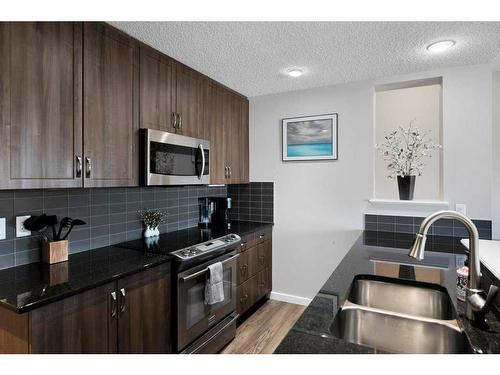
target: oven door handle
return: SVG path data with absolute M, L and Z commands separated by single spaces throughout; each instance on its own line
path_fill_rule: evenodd
M 205 273 L 208 271 L 208 267 L 199 271 L 184 277 L 181 277 L 181 280 L 185 282 Z M 221 262 L 223 264 L 224 264 L 237 258 L 241 254 L 237 254 Z
M 200 174 L 198 177 L 199 180 L 201 180 L 203 176 L 205 168 L 205 156 L 204 152 L 203 145 L 200 143 L 198 147 L 200 152 L 201 152 L 201 156 L 202 162 L 201 160 L 202 165 L 201 169 Z

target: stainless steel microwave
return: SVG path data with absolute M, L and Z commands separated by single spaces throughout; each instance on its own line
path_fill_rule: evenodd
M 210 143 L 209 141 L 151 129 L 140 129 L 141 140 L 140 142 L 142 159 L 141 162 L 143 170 L 142 175 L 142 184 L 147 186 L 158 185 L 185 185 L 210 184 Z

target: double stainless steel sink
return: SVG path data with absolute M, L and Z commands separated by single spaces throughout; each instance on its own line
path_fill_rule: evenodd
M 374 348 L 384 352 L 401 353 L 472 353 L 473 350 L 467 337 L 456 321 L 456 311 L 446 290 L 438 285 L 370 275 L 357 275 L 352 283 L 345 303 L 337 314 L 331 327 L 332 333 L 337 337 L 349 342 Z

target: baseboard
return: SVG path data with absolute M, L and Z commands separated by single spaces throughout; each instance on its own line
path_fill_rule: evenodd
M 275 292 L 271 292 L 270 297 L 270 299 L 286 302 L 296 304 L 307 306 L 312 300 L 313 299 L 292 295 L 283 293 Z

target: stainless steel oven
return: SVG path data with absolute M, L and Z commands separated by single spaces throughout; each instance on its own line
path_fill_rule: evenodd
M 233 338 L 236 325 L 236 271 L 238 254 L 234 250 L 221 256 L 177 274 L 177 335 L 177 352 L 216 352 L 222 348 L 213 346 L 222 346 L 228 343 L 222 338 L 227 337 Z M 223 262 L 223 275 L 224 301 L 211 305 L 204 304 L 204 291 L 208 271 L 207 266 L 216 262 Z
M 141 147 L 142 184 L 147 186 L 152 185 L 185 185 L 206 184 L 210 184 L 210 143 L 209 141 L 151 129 L 141 129 L 140 132 L 141 139 L 140 143 Z

